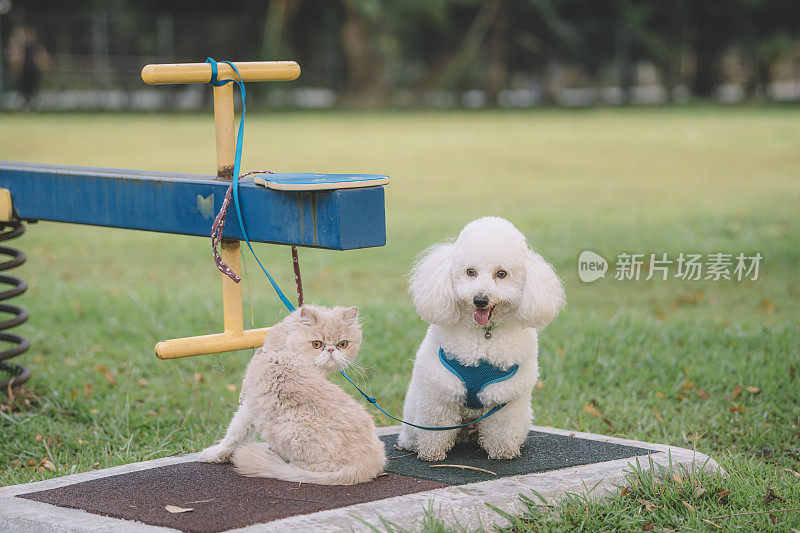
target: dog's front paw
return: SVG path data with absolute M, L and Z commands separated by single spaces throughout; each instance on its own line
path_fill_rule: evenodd
M 515 450 L 506 450 L 490 452 L 488 454 L 489 459 L 494 459 L 505 460 L 517 458 L 522 454 L 520 449 Z
M 429 450 L 427 451 L 420 451 L 418 454 L 418 458 L 422 460 L 432 462 L 444 460 L 448 454 L 444 451 L 433 451 Z
M 483 448 L 487 451 L 489 459 L 494 459 L 505 460 L 517 458 L 521 455 L 521 446 L 509 443 L 494 443 L 490 444 L 483 442 L 482 444 Z
M 203 450 L 200 454 L 198 459 L 200 462 L 219 463 L 229 462 L 234 450 L 231 448 L 221 444 L 217 444 Z

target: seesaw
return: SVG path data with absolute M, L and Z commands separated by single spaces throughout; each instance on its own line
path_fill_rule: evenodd
M 217 169 L 215 176 L 11 162 L 0 163 L 0 241 L 18 237 L 25 231 L 24 223 L 41 220 L 209 237 L 215 216 L 221 207 L 233 176 L 236 145 L 233 83 L 213 87 Z M 240 179 L 238 190 L 240 208 L 247 221 L 247 235 L 252 242 L 341 250 L 381 246 L 385 244 L 384 184 L 388 182 L 387 176 L 363 174 L 264 173 L 257 177 Z M 161 360 L 261 347 L 269 328 L 243 329 L 242 285 L 222 274 L 223 332 L 168 340 L 157 343 L 155 353 Z M 0 323 L 0 340 L 12 343 L 12 347 L 0 353 L 0 369 L 11 375 L 10 379 L 0 381 L 0 389 L 25 382 L 30 375 L 26 368 L 5 361 L 28 350 L 28 340 L 2 331 L 27 321 L 27 312 L 18 307 L 0 303 L 0 310 L 13 316 Z M 149 84 L 211 83 L 213 67 L 208 63 L 146 65 L 142 71 L 142 80 Z M 300 69 L 296 62 L 234 62 L 242 81 L 292 81 L 300 75 Z M 223 261 L 238 275 L 240 271 L 240 242 L 244 236 L 236 222 L 225 224 L 220 248 Z M 0 276 L 0 281 L 13 287 L 0 293 L 0 301 L 23 293 L 26 283 L 10 276 Z M 11 257 L 0 270 L 16 267 L 25 261 L 24 253 L 0 246 L 0 253 Z M 233 79 L 236 74 L 230 66 L 220 62 L 217 75 L 220 80 Z

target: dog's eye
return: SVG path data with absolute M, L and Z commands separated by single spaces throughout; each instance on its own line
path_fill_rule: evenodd
M 471 268 L 467 268 L 466 271 L 467 276 L 471 277 L 475 277 L 476 276 L 476 272 L 475 269 Z
M 345 340 L 342 340 L 337 344 L 338 348 L 343 349 L 347 348 L 349 341 Z
M 496 278 L 500 278 L 501 279 L 506 277 L 507 276 L 507 272 L 505 270 L 501 269 L 495 273 Z
M 322 348 L 323 344 L 322 341 L 319 340 L 315 340 L 311 342 L 312 346 L 314 349 L 318 349 Z

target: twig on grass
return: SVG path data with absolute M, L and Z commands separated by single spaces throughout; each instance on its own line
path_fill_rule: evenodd
M 455 468 L 472 470 L 477 471 L 488 473 L 497 477 L 497 473 L 493 472 L 489 470 L 477 467 L 469 466 L 465 465 L 443 464 L 439 464 L 437 465 L 428 465 L 432 468 L 437 467 L 451 467 Z
M 780 512 L 786 512 L 799 511 L 800 507 L 795 508 L 785 508 L 772 510 L 760 511 L 737 513 L 726 515 L 713 516 L 710 520 L 740 516 L 755 515 L 762 514 L 766 514 Z
M 42 438 L 42 443 L 43 443 L 48 456 L 53 464 L 54 466 L 56 462 L 54 459 L 51 451 L 47 443 L 47 438 L 46 436 Z

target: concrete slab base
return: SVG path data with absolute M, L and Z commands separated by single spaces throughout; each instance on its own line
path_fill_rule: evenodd
M 719 470 L 718 464 L 706 455 L 682 448 L 552 428 L 533 426 L 532 430 L 557 435 L 644 448 L 653 451 L 650 455 L 608 461 L 532 474 L 517 475 L 494 480 L 442 488 L 282 519 L 232 530 L 238 532 L 365 531 L 370 530 L 361 520 L 380 528 L 381 518 L 408 530 L 418 530 L 428 508 L 449 524 L 470 528 L 487 527 L 504 523 L 504 519 L 485 504 L 513 514 L 523 509 L 518 496 L 523 493 L 532 497 L 532 489 L 551 503 L 570 493 L 588 493 L 596 497 L 603 497 L 625 484 L 625 475 L 637 464 L 646 471 L 657 467 Z M 17 532 L 57 531 L 62 532 L 119 532 L 144 533 L 174 531 L 178 530 L 99 515 L 17 497 L 23 494 L 57 488 L 105 477 L 181 463 L 195 461 L 197 453 L 137 463 L 37 482 L 0 488 L 0 531 Z M 379 429 L 381 436 L 398 432 L 398 425 Z

